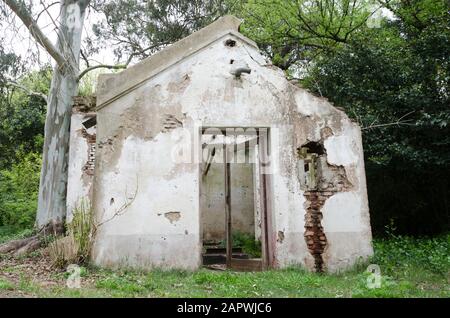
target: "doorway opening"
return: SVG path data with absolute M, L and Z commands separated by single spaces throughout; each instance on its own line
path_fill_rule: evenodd
M 203 244 L 202 255 L 203 265 L 215 269 L 223 269 L 227 268 L 245 271 L 258 271 L 270 267 L 270 250 L 268 242 L 270 222 L 268 220 L 268 168 L 267 164 L 268 152 L 268 128 L 227 128 L 202 128 L 201 135 L 201 146 L 202 150 L 200 168 L 201 179 L 200 194 L 201 226 L 202 240 Z

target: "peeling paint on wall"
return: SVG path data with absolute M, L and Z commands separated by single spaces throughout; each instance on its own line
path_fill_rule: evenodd
M 359 256 L 367 257 L 372 254 L 369 216 L 360 129 L 344 113 L 331 105 L 326 99 L 314 96 L 304 89 L 289 82 L 282 71 L 267 63 L 254 43 L 228 27 L 238 25 L 236 18 L 221 18 L 208 27 L 118 74 L 99 76 L 97 119 L 97 145 L 93 207 L 97 217 L 101 220 L 114 213 L 114 206 L 120 205 L 122 196 L 138 184 L 138 193 L 136 199 L 125 214 L 104 226 L 98 233 L 92 255 L 95 264 L 105 266 L 130 266 L 140 268 L 154 267 L 196 269 L 201 265 L 202 220 L 200 199 L 202 171 L 199 162 L 180 163 L 172 160 L 173 151 L 192 142 L 192 154 L 196 154 L 195 138 L 181 138 L 180 134 L 195 136 L 199 129 L 198 123 L 203 127 L 268 127 L 271 131 L 269 145 L 273 154 L 268 188 L 268 199 L 271 212 L 269 245 L 274 250 L 272 264 L 278 268 L 298 264 L 313 270 L 338 270 L 350 267 Z M 70 196 L 74 198 L 82 167 L 87 161 L 87 148 L 84 140 L 81 162 L 76 166 L 76 178 L 71 178 L 72 186 Z M 250 74 L 243 73 L 238 80 L 229 71 L 240 62 L 247 64 L 251 70 Z M 296 151 L 307 145 L 311 149 L 309 158 L 300 158 Z M 234 46 L 223 45 L 229 39 L 235 42 Z M 337 214 L 342 224 L 337 228 Z M 314 153 L 314 142 L 320 146 Z M 110 204 L 113 196 L 116 203 Z
M 285 237 L 284 235 L 284 231 L 278 231 L 278 235 L 277 242 L 282 243 L 283 243 Z
M 167 218 L 171 224 L 172 224 L 178 221 L 181 217 L 181 213 L 180 212 L 170 211 L 172 212 L 168 212 L 164 213 L 165 218 Z

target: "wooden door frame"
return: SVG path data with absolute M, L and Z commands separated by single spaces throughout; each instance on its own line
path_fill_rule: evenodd
M 269 167 L 263 167 L 267 159 L 267 154 L 270 154 L 270 133 L 269 128 L 263 128 L 268 130 L 264 137 L 260 134 L 260 130 L 258 130 L 258 152 L 259 163 L 260 191 L 260 201 L 261 221 L 262 253 L 262 263 L 263 271 L 274 267 L 273 257 L 274 253 L 273 226 L 271 208 L 271 182 L 270 173 L 262 173 Z

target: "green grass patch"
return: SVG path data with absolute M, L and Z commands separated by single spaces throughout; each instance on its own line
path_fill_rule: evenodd
M 16 287 L 4 280 L 0 280 L 0 295 L 2 289 L 14 288 L 27 294 L 42 297 L 218 297 L 222 298 L 235 297 L 330 297 L 334 298 L 359 297 L 450 297 L 449 280 L 449 234 L 435 238 L 416 238 L 398 237 L 374 241 L 375 253 L 370 262 L 357 265 L 352 269 L 343 273 L 331 274 L 322 274 L 312 273 L 296 266 L 281 270 L 247 273 L 227 271 L 215 271 L 204 269 L 196 271 L 168 270 L 155 269 L 147 272 L 128 269 L 115 270 L 103 269 L 91 266 L 81 267 L 81 289 L 70 289 L 60 283 L 69 277 L 65 272 L 55 273 L 55 279 L 61 282 L 56 286 L 45 287 L 22 276 Z M 367 282 L 370 274 L 366 270 L 369 263 L 376 264 L 381 268 L 381 286 L 377 288 L 369 288 Z
M 8 241 L 13 240 L 25 238 L 33 235 L 35 230 L 27 228 L 25 229 L 19 227 L 9 226 L 0 226 L 0 244 Z
M 14 289 L 14 285 L 10 282 L 5 279 L 0 278 L 0 290 L 12 290 Z

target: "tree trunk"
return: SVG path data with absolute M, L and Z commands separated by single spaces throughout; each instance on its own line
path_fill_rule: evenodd
M 37 227 L 41 228 L 50 222 L 62 222 L 66 215 L 66 197 L 68 158 L 72 97 L 77 94 L 78 85 L 77 81 L 83 20 L 89 0 L 65 0 L 61 2 L 60 15 L 60 23 L 57 47 L 65 59 L 64 65 L 56 64 L 54 68 L 47 106 L 43 155 L 36 222 Z

